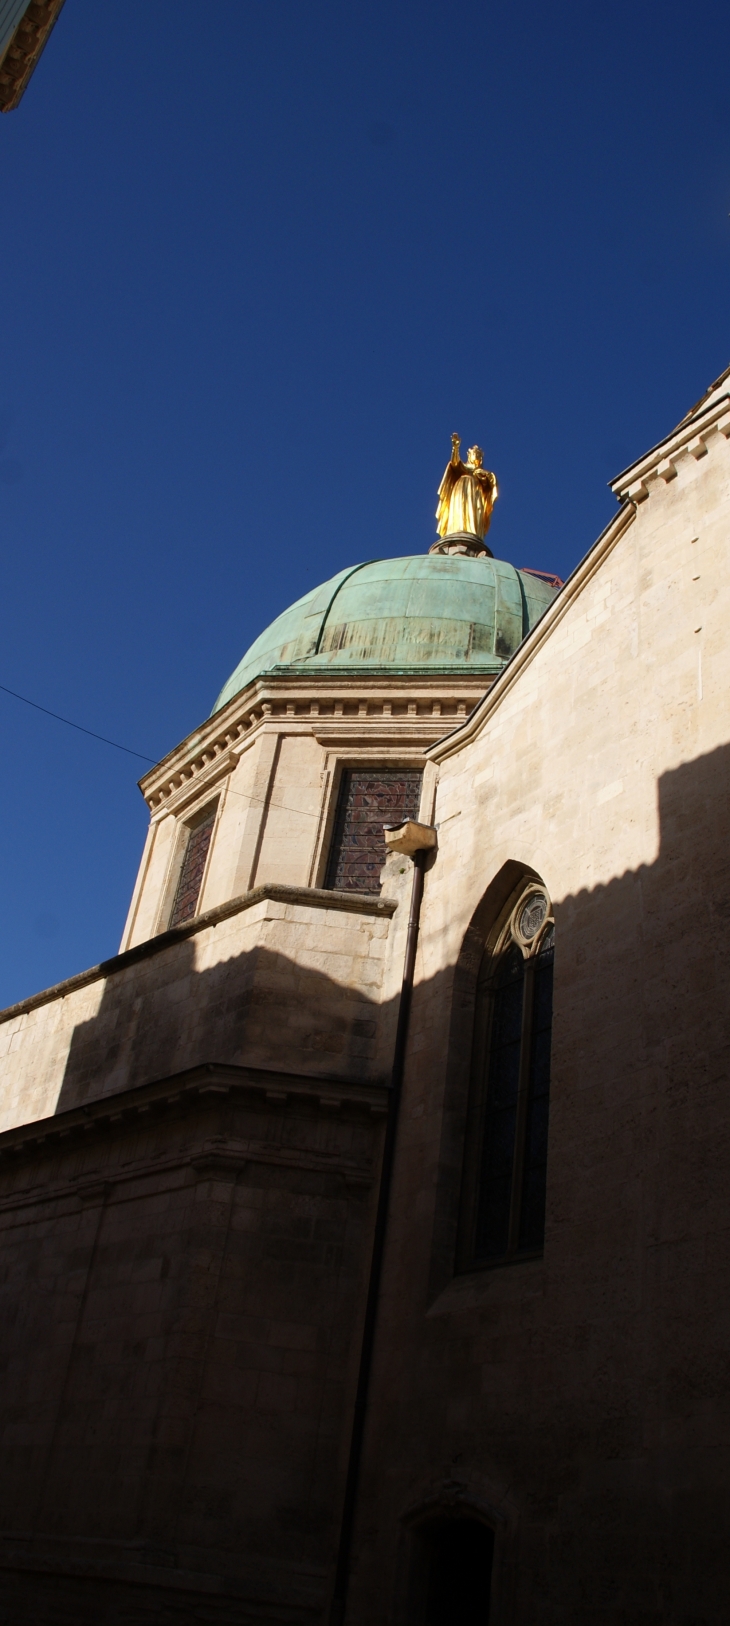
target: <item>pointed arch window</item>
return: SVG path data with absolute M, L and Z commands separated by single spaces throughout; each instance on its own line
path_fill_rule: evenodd
M 461 1268 L 504 1263 L 541 1254 L 544 1240 L 552 1014 L 554 926 L 548 893 L 539 883 L 524 886 L 493 946 L 486 949 L 478 977 L 472 1083 L 466 1155 L 460 1245 Z

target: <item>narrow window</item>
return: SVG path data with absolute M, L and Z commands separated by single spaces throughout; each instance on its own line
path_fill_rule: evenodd
M 347 769 L 343 772 L 325 883 L 326 888 L 364 893 L 378 893 L 380 889 L 380 874 L 385 858 L 383 825 L 407 818 L 418 818 L 422 773 L 412 769 L 364 770 Z
M 504 954 L 498 968 L 492 993 L 491 1037 L 476 1229 L 476 1254 L 486 1258 L 498 1258 L 508 1252 L 510 1210 L 514 1174 L 524 1001 L 524 960 L 516 945 L 512 945 Z
M 425 1608 L 422 1603 L 416 1610 L 420 1626 L 488 1626 L 494 1542 L 493 1531 L 475 1519 L 452 1518 L 435 1521 L 424 1528 L 421 1537 L 422 1564 L 425 1569 Z
M 183 859 L 169 922 L 169 928 L 180 925 L 195 917 L 215 820 L 216 808 L 207 808 L 197 822 L 188 829 Z
M 478 986 L 475 1055 L 466 1164 L 461 1256 L 463 1265 L 496 1264 L 541 1253 L 544 1241 L 551 1042 L 554 929 L 547 894 L 532 884 L 522 895 L 495 949 L 485 954 Z

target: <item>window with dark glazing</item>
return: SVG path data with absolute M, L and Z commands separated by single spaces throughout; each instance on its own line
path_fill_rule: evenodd
M 325 888 L 366 893 L 378 893 L 380 889 L 380 874 L 386 855 L 383 826 L 418 816 L 422 775 L 415 769 L 345 769 L 342 775 L 325 883 Z
M 169 928 L 183 924 L 196 915 L 217 810 L 213 807 L 207 809 L 197 822 L 187 829 L 183 859 L 169 921 Z
M 460 1247 L 461 1267 L 503 1263 L 541 1253 L 544 1239 L 551 1047 L 554 928 L 547 892 L 535 883 L 524 889 L 495 947 L 486 951 L 478 980 L 471 1098 L 467 1139 Z

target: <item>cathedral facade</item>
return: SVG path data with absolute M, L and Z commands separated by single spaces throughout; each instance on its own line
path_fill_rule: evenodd
M 728 806 L 730 802 L 730 369 L 669 436 L 616 480 L 617 515 L 565 584 L 492 558 L 484 540 L 496 488 L 475 447 L 464 465 L 455 446 L 440 492 L 439 540 L 430 551 L 349 567 L 280 616 L 244 656 L 207 719 L 141 781 L 151 823 L 119 955 L 0 1014 L 1 1415 L 0 1620 L 69 1623 L 201 1622 L 227 1626 L 712 1626 L 724 1618 L 730 1573 L 729 1448 L 730 1086 Z

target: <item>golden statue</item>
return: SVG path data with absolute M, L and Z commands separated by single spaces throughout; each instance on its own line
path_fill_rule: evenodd
M 493 505 L 498 493 L 495 475 L 482 467 L 483 453 L 478 446 L 469 447 L 466 465 L 459 456 L 460 437 L 452 434 L 452 455 L 438 490 L 439 503 L 436 513 L 438 534 L 443 538 L 453 535 L 472 536 L 483 542 L 490 523 Z

